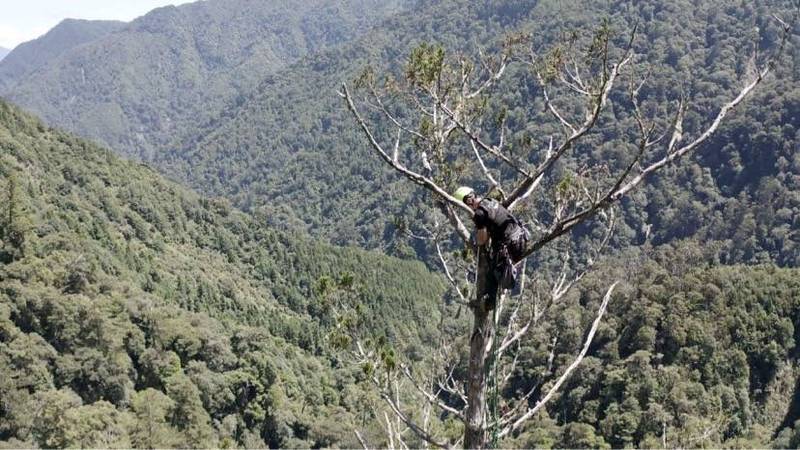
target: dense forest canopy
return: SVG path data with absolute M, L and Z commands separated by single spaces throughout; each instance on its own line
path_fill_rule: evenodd
M 532 32 L 544 45 L 570 31 L 591 29 L 605 16 L 619 35 L 640 23 L 638 52 L 645 59 L 644 66 L 657 67 L 646 95 L 665 95 L 681 87 L 698 103 L 694 115 L 688 119 L 689 127 L 712 112 L 745 69 L 736 49 L 750 44 L 741 34 L 740 26 L 769 28 L 770 13 L 786 11 L 786 2 L 753 6 L 739 2 L 688 2 L 684 4 L 653 2 L 630 5 L 624 2 L 598 2 L 582 8 L 571 2 L 529 2 L 488 4 L 431 2 L 392 17 L 360 40 L 309 56 L 269 77 L 237 107 L 229 108 L 218 120 L 192 133 L 189 141 L 175 143 L 154 154 L 155 166 L 203 191 L 231 198 L 237 206 L 250 210 L 266 208 L 272 216 L 337 242 L 372 247 L 387 247 L 395 254 L 409 254 L 405 243 L 385 241 L 398 231 L 386 217 L 413 215 L 408 198 L 415 195 L 391 176 L 374 176 L 383 171 L 374 159 L 351 158 L 353 149 L 364 148 L 335 94 L 340 82 L 354 77 L 366 63 L 392 67 L 419 41 L 437 42 L 452 52 L 489 48 L 499 43 L 504 33 L 515 30 Z M 796 159 L 797 45 L 792 45 L 779 74 L 728 123 L 698 157 L 663 175 L 641 196 L 647 201 L 626 206 L 627 240 L 619 245 L 642 242 L 648 235 L 656 244 L 689 237 L 721 244 L 717 257 L 728 262 L 764 262 L 773 259 L 784 265 L 797 263 L 798 168 Z M 583 148 L 581 158 L 591 160 L 606 158 L 623 149 L 622 126 L 606 120 L 596 137 Z M 518 87 L 507 91 L 510 100 L 519 105 L 508 112 L 510 120 L 521 120 L 542 109 L 525 103 L 534 94 Z M 543 145 L 552 130 L 534 127 L 527 135 Z M 337 195 L 343 208 L 327 209 L 320 206 L 329 195 Z M 390 202 L 381 193 L 381 188 L 392 183 Z M 693 85 L 683 85 L 684 71 L 689 71 Z M 747 232 L 729 225 L 746 222 Z M 762 205 L 761 214 L 752 214 L 752 205 Z M 713 219 L 699 223 L 700 216 Z
M 454 348 L 455 379 L 464 382 L 470 335 L 458 300 L 441 275 L 430 273 L 439 264 L 405 225 L 426 214 L 413 206 L 425 194 L 407 185 L 372 156 L 335 91 L 369 67 L 390 73 L 401 73 L 412 49 L 425 41 L 456 55 L 495 51 L 509 32 L 527 33 L 544 48 L 607 23 L 620 40 L 638 25 L 635 47 L 640 68 L 651 71 L 645 98 L 691 97 L 694 109 L 686 118 L 687 132 L 695 131 L 739 85 L 758 26 L 774 42 L 772 15 L 792 12 L 792 1 L 684 0 L 677 1 L 469 0 L 264 2 L 249 0 L 211 0 L 157 10 L 131 23 L 66 21 L 40 39 L 19 47 L 0 64 L 0 94 L 53 124 L 109 147 L 102 147 L 50 126 L 0 100 L 0 447 L 359 447 L 358 429 L 370 446 L 389 447 L 389 412 L 367 381 L 409 364 L 418 375 L 436 374 L 428 359 L 443 347 Z M 609 256 L 519 344 L 518 364 L 500 398 L 509 402 L 532 390 L 539 394 L 573 360 L 609 280 L 622 280 L 584 362 L 548 406 L 499 444 L 504 447 L 579 448 L 666 447 L 800 447 L 800 393 L 797 343 L 800 338 L 800 123 L 800 44 L 796 27 L 775 75 L 729 119 L 697 155 L 669 168 L 621 206 L 622 216 Z M 499 85 L 507 120 L 521 130 L 514 142 L 544 144 L 555 130 L 539 121 L 545 114 L 533 82 Z M 612 108 L 564 167 L 622 159 L 631 117 Z M 354 324 L 382 359 L 381 367 L 353 364 L 341 350 L 354 336 L 341 332 Z M 427 417 L 432 428 L 455 441 L 464 432 L 459 422 L 444 414 Z M 561 250 L 582 244 L 576 238 L 531 261 L 544 276 Z M 159 175 L 158 171 L 201 192 L 197 194 Z M 463 400 L 442 395 L 441 401 L 457 407 Z M 426 265 L 406 260 L 421 255 Z M 122 161 L 116 154 L 144 162 Z
M 365 288 L 355 296 L 366 308 L 368 329 L 381 330 L 401 347 L 403 361 L 430 350 L 440 331 L 437 307 L 445 287 L 421 266 L 351 249 L 339 249 L 265 228 L 220 200 L 206 200 L 156 176 L 150 169 L 119 160 L 109 152 L 46 126 L 6 104 L 0 104 L 0 171 L 3 175 L 0 224 L 0 441 L 5 446 L 165 447 L 170 446 L 357 446 L 352 429 L 366 429 L 369 442 L 384 446 L 377 401 L 359 382 L 361 369 L 342 365 L 325 338 L 335 313 L 319 308 L 322 299 L 315 294 L 320 278 L 347 270 Z M 800 272 L 772 267 L 704 267 L 703 249 L 683 242 L 674 249 L 667 246 L 630 251 L 598 273 L 522 347 L 526 362 L 514 376 L 511 389 L 523 391 L 558 370 L 581 340 L 582 324 L 591 317 L 589 305 L 605 279 L 625 276 L 630 281 L 616 297 L 590 357 L 553 405 L 504 446 L 551 447 L 657 446 L 665 426 L 669 446 L 760 446 L 795 447 L 800 440 L 797 389 L 797 331 L 800 327 Z M 549 362 L 551 328 L 560 330 L 556 360 Z
M 438 326 L 443 283 L 423 266 L 355 249 L 337 248 L 263 226 L 263 222 L 236 211 L 226 201 L 204 199 L 136 164 L 119 160 L 110 152 L 46 126 L 5 103 L 0 103 L 0 190 L 0 384 L 0 440 L 15 446 L 157 447 L 270 446 L 300 447 L 355 444 L 347 429 L 337 430 L 336 422 L 354 423 L 365 411 L 353 371 L 338 367 L 326 339 L 335 315 L 317 295 L 317 284 L 324 278 L 348 277 L 355 285 L 365 322 L 396 348 L 425 353 Z
M 768 267 L 723 266 L 698 268 L 675 254 L 700 250 L 685 244 L 676 249 L 665 248 L 621 257 L 616 270 L 601 270 L 587 284 L 577 300 L 563 308 L 535 334 L 523 351 L 530 364 L 520 368 L 510 388 L 520 394 L 559 370 L 549 368 L 548 356 L 552 350 L 550 337 L 558 331 L 558 347 L 575 348 L 581 344 L 581 317 L 584 322 L 592 316 L 586 309 L 609 278 L 627 276 L 628 281 L 612 303 L 590 354 L 545 413 L 536 416 L 516 439 L 502 442 L 511 447 L 618 448 L 629 446 L 644 448 L 753 447 L 795 448 L 798 444 L 797 376 L 798 296 L 800 285 L 797 270 Z M 571 355 L 566 350 L 562 360 L 557 355 L 555 365 L 570 363 Z
M 747 2 L 733 1 L 611 1 L 593 2 L 529 0 L 480 3 L 456 0 L 413 2 L 342 2 L 333 16 L 305 1 L 297 11 L 283 4 L 259 7 L 249 1 L 213 2 L 160 9 L 128 25 L 126 29 L 69 52 L 2 93 L 6 97 L 44 117 L 47 121 L 109 144 L 115 151 L 145 158 L 163 172 L 203 192 L 230 198 L 235 206 L 252 211 L 263 208 L 274 222 L 304 229 L 337 243 L 384 249 L 399 256 L 422 249 L 397 237 L 398 228 L 387 217 L 414 216 L 410 198 L 417 195 L 365 154 L 352 155 L 364 147 L 336 95 L 340 82 L 353 79 L 366 64 L 399 71 L 410 50 L 423 40 L 442 45 L 449 52 L 473 53 L 497 47 L 508 32 L 530 32 L 543 48 L 574 32 L 587 32 L 607 18 L 615 33 L 623 37 L 637 24 L 639 66 L 653 70 L 645 96 L 675 97 L 680 90 L 694 99 L 697 107 L 686 122 L 690 128 L 710 115 L 747 68 L 746 54 L 738 50 L 754 45 L 748 30 L 775 28 L 770 15 L 790 12 L 792 1 Z M 796 264 L 798 256 L 798 163 L 797 158 L 798 46 L 790 44 L 778 75 L 734 116 L 698 156 L 660 176 L 636 203 L 625 206 L 626 239 L 617 245 L 639 244 L 648 237 L 658 244 L 685 238 L 720 244 L 716 257 L 728 262 Z M 612 158 L 624 149 L 624 126 L 609 118 L 581 151 L 579 161 Z M 541 107 L 528 102 L 538 94 L 521 86 L 506 86 L 510 122 L 541 114 Z M 531 121 L 523 138 L 543 146 L 552 130 Z M 218 32 L 222 22 L 236 23 L 241 39 Z M 262 42 L 273 58 L 248 49 L 247 39 Z M 339 198 L 337 209 L 322 206 L 330 195 Z M 371 16 L 355 21 L 348 13 L 367 11 Z M 299 40 L 285 40 L 297 28 L 305 30 Z M 147 47 L 149 66 L 141 67 L 142 46 Z M 274 49 L 274 42 L 297 42 L 290 48 Z M 185 43 L 193 39 L 200 46 L 188 53 Z M 389 200 L 380 192 L 387 184 L 393 194 Z M 231 50 L 202 43 L 219 41 Z M 174 47 L 178 60 L 165 49 Z M 268 23 L 265 31 L 254 24 Z

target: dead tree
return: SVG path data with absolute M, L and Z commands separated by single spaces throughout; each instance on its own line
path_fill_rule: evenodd
M 445 367 L 431 388 L 418 381 L 410 368 L 401 366 L 392 380 L 372 379 L 389 408 L 404 425 L 426 443 L 439 447 L 462 445 L 467 448 L 486 448 L 491 430 L 500 439 L 516 431 L 546 405 L 586 355 L 617 283 L 611 285 L 600 303 L 582 347 L 570 365 L 534 400 L 535 388 L 489 419 L 487 399 L 489 369 L 496 371 L 495 384 L 507 381 L 517 362 L 516 358 L 493 367 L 534 328 L 553 304 L 557 304 L 583 278 L 607 243 L 614 226 L 614 205 L 659 170 L 702 146 L 726 118 L 774 69 L 791 27 L 776 17 L 782 29 L 782 40 L 768 56 L 755 52 L 740 89 L 718 109 L 716 116 L 692 136 L 684 135 L 683 118 L 690 104 L 683 98 L 676 99 L 666 116 L 640 101 L 639 93 L 648 79 L 636 72 L 639 57 L 634 50 L 635 31 L 615 46 L 608 26 L 603 26 L 584 44 L 579 40 L 560 45 L 545 53 L 536 52 L 525 35 L 509 37 L 498 52 L 474 59 L 461 56 L 448 57 L 440 47 L 424 44 L 412 51 L 402 76 L 378 76 L 368 68 L 355 83 L 355 92 L 345 83 L 339 93 L 373 152 L 399 174 L 428 192 L 428 205 L 435 213 L 430 223 L 418 226 L 438 257 L 445 276 L 473 316 L 467 377 L 462 387 Z M 542 276 L 521 296 L 510 299 L 502 295 L 494 312 L 484 300 L 488 266 L 488 250 L 473 245 L 467 220 L 473 212 L 450 194 L 456 186 L 479 179 L 518 216 L 538 196 L 537 214 L 526 217 L 536 231 L 524 254 L 527 258 L 588 221 L 605 229 L 592 255 L 579 255 L 583 263 L 571 271 L 567 254 L 563 268 L 545 288 Z M 603 162 L 576 170 L 568 179 L 554 180 L 555 168 L 597 126 L 613 95 L 634 116 L 636 124 L 635 150 L 615 173 Z M 509 145 L 511 132 L 499 101 L 493 97 L 510 83 L 529 83 L 536 83 L 545 111 L 561 132 L 548 136 L 540 150 L 532 143 L 517 143 L 512 150 Z M 464 422 L 463 439 L 441 440 L 402 407 L 397 391 L 397 379 L 405 379 L 425 402 Z M 465 269 L 452 266 L 455 260 L 444 244 L 453 232 L 471 256 Z M 363 361 L 375 360 L 375 353 L 358 344 L 355 355 Z M 464 408 L 456 408 L 440 399 L 442 392 L 463 400 Z M 458 278 L 468 271 L 478 274 L 470 287 Z M 584 106 L 580 112 L 563 109 L 565 99 Z

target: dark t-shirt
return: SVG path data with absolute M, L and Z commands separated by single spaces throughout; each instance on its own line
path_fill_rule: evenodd
M 515 222 L 510 213 L 498 202 L 492 199 L 482 199 L 473 216 L 473 220 L 477 229 L 487 229 L 491 238 L 493 247 L 497 248 L 505 241 Z

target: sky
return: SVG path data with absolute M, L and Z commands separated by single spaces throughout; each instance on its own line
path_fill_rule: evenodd
M 129 21 L 146 13 L 155 8 L 172 4 L 176 5 L 194 0 L 0 0 L 0 47 L 11 49 L 19 44 L 36 38 L 44 34 L 62 20 L 66 18 L 85 19 L 103 19 Z

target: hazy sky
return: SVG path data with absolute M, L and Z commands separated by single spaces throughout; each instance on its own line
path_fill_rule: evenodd
M 23 42 L 39 37 L 65 18 L 88 19 L 108 19 L 128 21 L 140 16 L 157 7 L 172 4 L 186 3 L 194 0 L 0 0 L 0 46 L 10 49 Z

